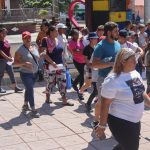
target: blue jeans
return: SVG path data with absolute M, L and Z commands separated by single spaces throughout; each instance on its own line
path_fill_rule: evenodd
M 6 71 L 10 78 L 12 84 L 15 84 L 16 83 L 15 79 L 12 65 L 10 66 L 8 65 L 6 60 L 2 59 L 0 59 L 0 88 L 1 86 L 2 79 L 4 75 L 5 70 Z
M 31 108 L 35 106 L 34 101 L 34 86 L 37 76 L 37 74 L 29 73 L 22 73 L 21 71 L 20 76 L 22 81 L 25 87 L 24 101 L 27 103 L 28 101 L 29 103 Z

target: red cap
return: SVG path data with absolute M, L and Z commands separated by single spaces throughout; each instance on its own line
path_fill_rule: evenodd
M 22 34 L 22 38 L 26 38 L 27 36 L 31 37 L 31 33 L 27 31 L 24 31 Z

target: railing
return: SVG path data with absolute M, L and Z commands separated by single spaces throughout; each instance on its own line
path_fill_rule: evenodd
M 44 16 L 44 18 L 49 19 L 51 18 L 53 14 L 52 15 L 52 11 L 51 8 L 22 8 L 20 9 L 11 9 L 9 10 L 5 9 L 1 9 L 0 12 L 0 20 L 1 22 L 14 21 L 22 21 L 31 20 L 36 21 L 36 19 L 42 19 L 42 16 L 39 16 L 39 11 L 42 10 L 46 10 L 48 11 L 48 15 Z

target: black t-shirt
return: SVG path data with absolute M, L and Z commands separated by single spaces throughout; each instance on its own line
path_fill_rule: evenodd
M 83 53 L 83 55 L 87 56 L 87 59 L 90 60 L 93 52 L 94 51 L 94 47 L 93 49 L 90 45 L 88 45 L 84 48 Z

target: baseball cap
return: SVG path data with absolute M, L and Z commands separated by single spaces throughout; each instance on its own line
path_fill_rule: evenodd
M 30 37 L 31 37 L 31 33 L 27 31 L 24 31 L 22 34 L 22 38 L 26 38 L 27 36 Z
M 97 32 L 90 32 L 87 38 L 87 40 L 92 39 L 98 39 L 99 38 L 96 33 Z
M 125 30 L 120 30 L 119 32 L 119 36 L 126 38 L 128 36 L 128 32 Z
M 133 31 L 129 31 L 128 36 L 135 36 L 137 34 Z
M 62 28 L 62 29 L 66 29 L 67 28 L 65 24 L 61 23 L 58 23 L 56 26 L 57 29 Z

